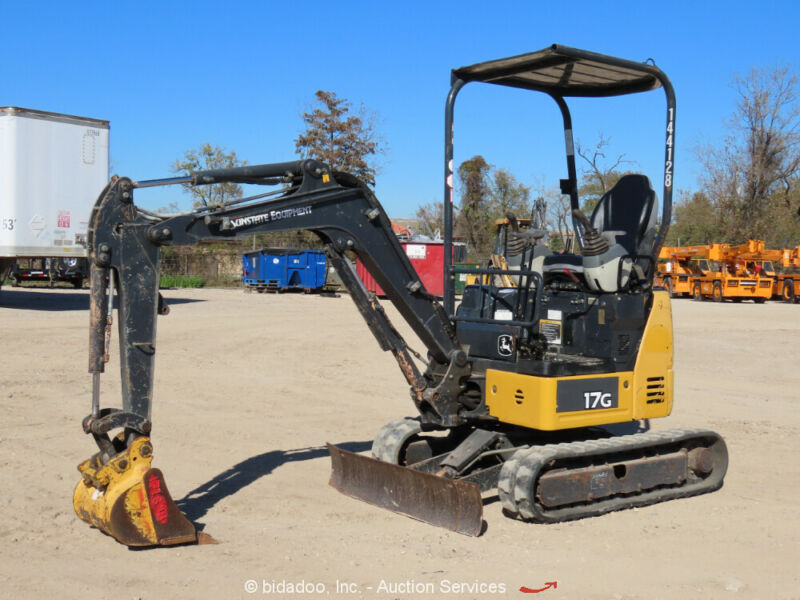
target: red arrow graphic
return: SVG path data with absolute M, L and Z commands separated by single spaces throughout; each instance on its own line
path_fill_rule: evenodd
M 540 589 L 533 589 L 522 586 L 519 591 L 525 593 L 538 593 L 550 589 L 557 589 L 557 581 L 552 582 L 546 582 L 544 587 Z

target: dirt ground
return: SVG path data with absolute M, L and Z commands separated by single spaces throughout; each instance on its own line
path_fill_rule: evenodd
M 90 408 L 91 383 L 88 364 L 88 291 L 4 288 L 0 295 L 3 364 L 0 389 L 0 596 L 10 598 L 152 599 L 175 598 L 525 598 L 519 587 L 539 589 L 555 581 L 540 597 L 573 599 L 800 598 L 800 460 L 800 368 L 800 305 L 713 304 L 676 299 L 673 304 L 676 339 L 676 402 L 672 417 L 651 423 L 654 429 L 702 425 L 722 433 L 730 449 L 730 466 L 724 487 L 716 493 L 566 524 L 533 526 L 504 517 L 499 503 L 491 498 L 485 505 L 486 532 L 476 539 L 451 533 L 349 499 L 328 486 L 330 461 L 323 443 L 330 441 L 356 451 L 368 451 L 372 437 L 385 422 L 413 412 L 406 385 L 390 353 L 382 353 L 348 297 L 243 294 L 241 290 L 166 290 L 172 313 L 160 318 L 154 409 L 154 465 L 163 470 L 173 496 L 220 544 L 133 552 L 78 520 L 70 505 L 78 464 L 96 450 L 79 425 Z M 114 356 L 103 379 L 103 405 L 119 404 L 118 359 Z M 290 585 L 311 593 L 284 593 Z

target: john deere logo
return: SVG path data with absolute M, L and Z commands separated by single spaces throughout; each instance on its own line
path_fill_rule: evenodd
M 498 337 L 497 347 L 498 353 L 502 356 L 511 356 L 513 353 L 514 344 L 513 341 L 513 336 L 508 334 L 503 334 Z

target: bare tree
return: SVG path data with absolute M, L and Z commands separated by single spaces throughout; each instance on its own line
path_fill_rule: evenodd
M 587 212 L 592 211 L 603 195 L 614 186 L 624 172 L 620 170 L 621 165 L 634 163 L 624 158 L 625 154 L 618 155 L 610 165 L 603 166 L 601 163 L 607 158 L 604 150 L 610 145 L 610 139 L 601 134 L 593 150 L 589 151 L 582 147 L 580 141 L 576 145 L 576 151 L 589 167 L 583 172 L 582 183 L 579 189 L 579 197 L 583 199 L 582 209 Z
M 774 192 L 784 192 L 784 196 L 788 196 L 789 180 L 797 175 L 800 164 L 800 106 L 798 102 L 798 77 L 789 73 L 788 67 L 770 71 L 752 69 L 748 78 L 737 77 L 736 84 L 740 99 L 733 126 L 743 135 L 744 146 L 741 148 L 749 159 L 745 173 L 745 198 L 755 204 Z
M 432 202 L 418 207 L 416 214 L 416 218 L 418 223 L 419 233 L 434 239 L 441 235 L 444 229 L 444 221 L 443 206 L 441 202 Z
M 540 216 L 536 216 L 540 221 L 537 226 L 548 230 L 548 243 L 551 249 L 555 251 L 563 250 L 567 241 L 573 237 L 570 200 L 568 196 L 562 194 L 558 188 L 547 187 L 543 180 L 539 180 L 534 186 L 537 199 L 534 204 Z
M 719 148 L 699 148 L 698 156 L 704 167 L 703 190 L 712 201 L 719 214 L 723 229 L 732 240 L 743 240 L 749 238 L 769 238 L 776 218 L 777 205 L 783 205 L 784 218 L 793 218 L 792 198 L 797 195 L 796 190 L 800 173 L 800 105 L 798 98 L 800 81 L 787 67 L 775 68 L 753 68 L 746 77 L 736 77 L 732 83 L 739 96 L 736 110 L 727 126 L 729 133 Z

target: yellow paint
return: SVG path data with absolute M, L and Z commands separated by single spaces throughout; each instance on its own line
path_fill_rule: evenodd
M 673 337 L 671 305 L 667 291 L 654 291 L 653 296 L 653 305 L 644 332 L 634 369 L 634 384 L 635 398 L 633 419 L 648 419 L 668 416 L 671 412 L 673 401 Z M 652 402 L 648 404 L 648 400 L 663 399 L 663 402 Z M 663 391 L 663 397 L 654 394 Z M 661 381 L 648 381 L 648 377 L 652 380 L 662 379 Z M 647 396 L 648 391 L 655 395 Z M 655 387 L 663 384 L 663 388 Z
M 557 413 L 556 409 L 557 387 L 559 381 L 606 378 L 608 374 L 599 374 L 562 377 L 540 377 L 487 369 L 486 374 L 486 402 L 490 415 L 498 418 L 502 422 L 536 429 L 549 431 L 629 421 L 633 419 L 631 383 L 633 372 L 612 373 L 611 378 L 619 378 L 618 389 L 618 408 L 597 409 Z
M 113 458 L 109 463 L 97 468 L 91 458 L 77 467 L 81 473 L 95 478 L 103 487 L 98 488 L 84 480 L 80 481 L 75 488 L 73 502 L 76 513 L 81 519 L 128 545 L 145 545 L 158 543 L 143 481 L 144 475 L 149 469 L 152 459 L 150 440 L 148 437 L 140 437 L 133 442 L 127 451 Z M 131 539 L 129 531 L 115 528 L 120 524 L 112 519 L 112 512 L 118 504 L 123 507 L 129 522 L 142 538 Z M 142 448 L 148 448 L 143 455 Z
M 633 420 L 667 416 L 671 412 L 673 391 L 673 343 L 671 309 L 668 294 L 664 291 L 655 291 L 652 310 L 647 321 L 633 371 L 561 377 L 540 377 L 490 369 L 486 371 L 485 399 L 489 414 L 502 422 L 547 431 L 625 422 Z M 585 410 L 557 413 L 557 392 L 558 382 L 618 377 L 618 406 L 613 408 Z

